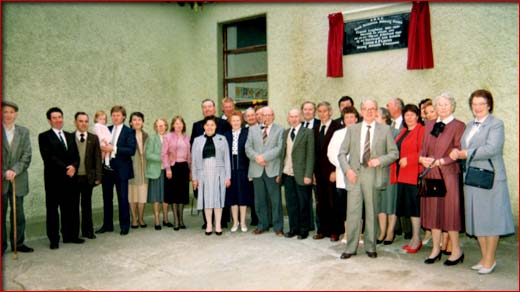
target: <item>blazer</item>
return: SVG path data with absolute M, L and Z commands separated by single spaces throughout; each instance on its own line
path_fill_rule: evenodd
M 7 170 L 13 170 L 16 174 L 15 178 L 16 190 L 16 196 L 24 196 L 28 194 L 29 190 L 29 183 L 27 170 L 32 160 L 32 150 L 30 140 L 29 131 L 27 128 L 15 124 L 14 134 L 11 146 L 9 145 L 4 127 L 2 127 L 3 136 L 2 151 L 2 194 L 6 194 L 9 190 L 10 182 L 4 178 Z
M 321 123 L 321 121 L 319 119 L 315 118 L 314 117 L 313 128 L 310 130 L 316 129 L 314 128 L 319 128 Z M 301 124 L 304 125 L 305 121 L 302 121 Z
M 231 167 L 229 157 L 229 147 L 226 140 L 224 136 L 219 134 L 217 134 L 213 137 L 213 141 L 215 145 L 215 158 L 216 160 L 215 171 L 225 177 L 225 179 L 231 179 Z M 203 179 L 204 175 L 203 149 L 206 141 L 206 137 L 202 135 L 194 139 L 194 143 L 192 146 L 192 180 L 199 180 Z
M 315 164 L 314 171 L 317 179 L 325 179 L 328 181 L 331 173 L 335 171 L 335 167 L 329 160 L 327 154 L 328 150 L 328 146 L 333 135 L 336 130 L 341 129 L 341 125 L 335 121 L 332 120 L 325 134 L 325 138 L 321 146 L 319 143 L 320 127 L 314 128 L 315 152 Z
M 401 145 L 399 159 L 403 158 L 407 158 L 407 163 L 406 167 L 399 167 L 399 175 L 397 176 L 397 164 L 399 160 L 391 164 L 390 169 L 390 182 L 393 184 L 398 183 L 405 183 L 413 185 L 416 185 L 418 180 L 418 176 L 422 169 L 422 165 L 418 162 L 421 149 L 424 132 L 424 128 L 419 122 L 414 129 L 405 137 Z M 404 127 L 395 139 L 396 143 L 408 130 Z
M 304 186 L 304 178 L 306 177 L 312 180 L 313 176 L 315 155 L 314 148 L 314 134 L 312 130 L 301 126 L 294 140 L 291 156 L 294 174 L 294 178 L 297 184 Z M 290 134 L 291 128 L 284 130 L 281 158 L 280 177 L 282 177 L 287 151 L 287 140 Z
M 283 143 L 283 132 L 284 130 L 280 125 L 273 123 L 265 144 L 263 143 L 261 126 L 257 125 L 250 128 L 245 148 L 246 154 L 250 161 L 248 173 L 248 177 L 256 178 L 261 177 L 264 169 L 268 177 L 275 177 L 279 175 L 281 163 L 281 155 Z M 267 162 L 267 166 L 263 167 L 258 164 L 255 159 L 257 155 L 262 155 Z
M 145 151 L 146 166 L 145 171 L 145 178 L 155 179 L 159 178 L 161 174 L 161 170 L 163 169 L 162 164 L 161 158 L 162 144 L 160 136 L 157 134 L 152 134 L 146 141 L 144 149 Z
M 204 130 L 203 125 L 204 120 L 201 120 L 194 123 L 193 123 L 191 136 L 190 141 L 190 145 L 193 145 L 194 139 L 204 134 Z M 232 129 L 228 121 L 222 119 L 218 117 L 216 117 L 217 125 L 216 133 L 219 134 L 224 135 L 224 133 Z
M 100 145 L 98 136 L 92 133 L 88 132 L 86 141 L 87 145 L 86 144 L 85 163 L 85 169 L 87 173 L 87 179 L 89 184 L 94 185 L 96 181 L 101 181 L 102 175 L 102 165 Z M 74 132 L 74 138 L 76 135 Z
M 475 152 L 475 155 L 471 163 L 471 166 L 478 167 L 490 170 L 492 169 L 488 161 L 489 158 L 493 164 L 495 172 L 495 180 L 506 180 L 506 172 L 503 157 L 503 149 L 505 138 L 503 121 L 489 114 L 468 143 L 466 143 L 466 137 L 470 132 L 474 124 L 474 121 L 469 122 L 466 127 L 461 139 L 461 143 L 462 149 L 467 149 L 467 153 L 468 157 L 464 163 L 468 163 L 471 155 Z
M 241 130 L 238 139 L 238 165 L 232 165 L 232 170 L 248 171 L 249 167 L 249 159 L 246 154 L 245 147 L 249 131 L 249 128 L 241 128 Z M 232 150 L 233 136 L 232 131 L 227 131 L 224 135 L 226 138 L 229 148 L 230 160 L 232 163 Z
M 398 159 L 399 153 L 389 126 L 376 123 L 374 129 L 373 142 L 372 140 L 370 155 L 371 153 L 370 159 L 378 158 L 380 162 L 380 166 L 376 167 L 375 188 L 380 190 L 385 188 L 389 180 L 388 173 L 389 175 L 388 167 L 391 163 Z M 349 127 L 346 135 L 339 152 L 338 159 L 344 176 L 348 170 L 353 170 L 358 176 L 362 166 L 360 154 L 361 146 L 361 131 L 362 123 L 358 123 Z M 347 190 L 353 190 L 353 185 L 346 180 L 346 186 Z M 359 184 L 359 177 L 355 184 Z M 349 159 L 347 159 L 347 155 L 349 155 Z
M 60 184 L 64 178 L 69 178 L 66 174 L 66 167 L 70 165 L 74 166 L 76 170 L 76 176 L 79 163 L 79 154 L 78 152 L 74 134 L 62 130 L 66 140 L 67 148 L 63 145 L 58 137 L 51 128 L 47 131 L 39 134 L 38 139 L 40 153 L 44 163 L 44 176 L 45 188 L 52 187 L 60 187 Z
M 134 178 L 132 158 L 136 151 L 137 143 L 135 135 L 135 130 L 123 124 L 118 139 L 116 146 L 117 146 L 117 152 L 115 158 L 111 159 L 110 163 L 116 175 L 122 180 L 128 180 Z M 111 132 L 113 131 L 113 125 L 108 127 Z
M 171 166 L 175 164 L 176 160 L 177 150 L 178 136 L 173 131 L 164 136 L 162 147 L 161 154 L 162 165 L 164 169 L 168 169 Z M 191 144 L 187 136 L 183 134 L 182 139 L 187 147 L 187 157 L 185 157 L 187 163 L 191 166 Z

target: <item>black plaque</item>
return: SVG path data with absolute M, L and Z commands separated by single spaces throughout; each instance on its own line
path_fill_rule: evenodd
M 353 54 L 385 50 L 406 48 L 408 40 L 408 29 L 410 13 L 401 13 L 392 15 L 382 16 L 366 19 L 345 22 L 343 50 L 343 55 Z

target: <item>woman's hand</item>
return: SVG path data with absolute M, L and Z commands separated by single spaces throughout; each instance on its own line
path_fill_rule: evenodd
M 169 169 L 166 171 L 166 175 L 167 179 L 172 179 L 172 173 L 171 169 Z
M 231 183 L 230 179 L 226 179 L 225 182 L 226 189 L 227 188 L 229 188 L 231 184 Z
M 407 159 L 405 156 L 403 159 L 402 157 L 399 161 L 400 168 L 401 167 L 403 168 L 407 166 Z
M 198 180 L 193 180 L 192 183 L 194 191 L 195 190 L 198 188 Z

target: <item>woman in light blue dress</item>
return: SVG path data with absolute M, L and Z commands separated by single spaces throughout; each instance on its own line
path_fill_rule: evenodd
M 505 138 L 503 121 L 495 117 L 491 114 L 493 110 L 493 96 L 488 90 L 477 90 L 469 97 L 469 104 L 475 119 L 467 124 L 465 131 L 461 139 L 461 150 L 455 149 L 449 154 L 452 159 L 466 159 L 466 170 L 470 166 L 494 170 L 495 174 L 492 189 L 486 189 L 464 185 L 465 195 L 465 212 L 466 232 L 477 237 L 482 255 L 481 260 L 471 268 L 480 274 L 490 274 L 496 266 L 496 261 L 495 257 L 500 235 L 507 235 L 515 232 L 514 227 L 507 180 L 503 158 L 503 147 Z M 470 164 L 469 162 L 471 157 L 473 158 Z

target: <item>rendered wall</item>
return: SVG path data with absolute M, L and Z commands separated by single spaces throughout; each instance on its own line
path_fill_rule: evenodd
M 37 134 L 49 128 L 44 113 L 49 106 L 60 105 L 66 114 L 66 129 L 72 130 L 72 117 L 75 111 L 82 110 L 92 113 L 99 108 L 109 110 L 110 106 L 120 103 L 126 106 L 128 111 L 141 110 L 146 116 L 145 129 L 151 131 L 152 120 L 163 115 L 169 119 L 176 114 L 183 114 L 188 125 L 200 118 L 200 101 L 206 97 L 218 99 L 222 91 L 219 23 L 237 20 L 259 14 L 267 14 L 269 101 L 277 113 L 276 122 L 287 125 L 285 117 L 288 110 L 307 99 L 315 101 L 328 100 L 336 107 L 337 99 L 345 93 L 355 98 L 357 106 L 364 97 L 376 98 L 382 107 L 394 95 L 414 104 L 424 97 L 433 97 L 445 91 L 451 92 L 457 99 L 456 117 L 466 122 L 472 119 L 466 101 L 469 93 L 478 88 L 489 88 L 496 98 L 495 115 L 505 121 L 507 138 L 504 150 L 514 215 L 518 216 L 518 4 L 496 3 L 430 3 L 435 68 L 430 70 L 406 70 L 407 49 L 343 56 L 344 78 L 326 78 L 326 59 L 329 13 L 346 12 L 345 20 L 383 15 L 401 9 L 392 7 L 356 13 L 350 11 L 382 5 L 346 3 L 273 4 L 253 3 L 244 4 L 222 3 L 205 4 L 202 11 L 197 12 L 171 4 L 25 4 L 3 3 L 4 97 L 15 100 L 21 107 L 18 123 L 28 126 L 32 134 L 34 153 L 30 171 L 32 192 L 26 201 L 28 217 L 44 215 L 43 171 L 37 143 Z M 94 207 L 101 207 L 99 188 L 95 194 Z

